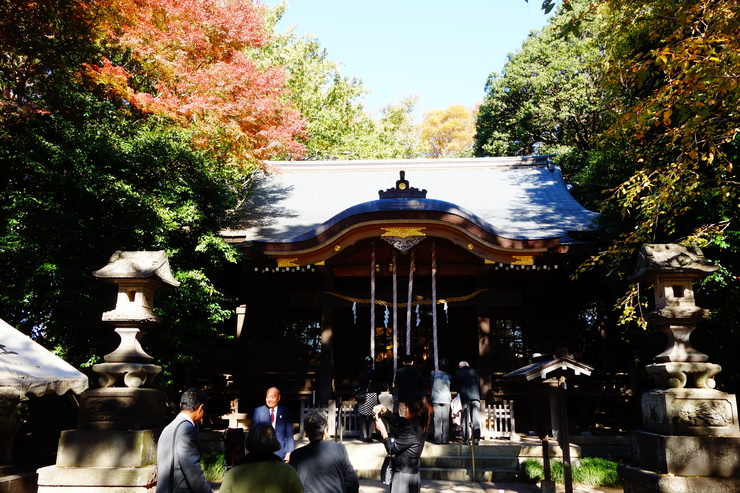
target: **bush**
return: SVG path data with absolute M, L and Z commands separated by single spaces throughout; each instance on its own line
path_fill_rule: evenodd
M 572 469 L 572 478 L 574 483 L 595 486 L 605 486 L 618 488 L 622 486 L 622 482 L 617 472 L 617 463 L 603 458 L 587 458 L 580 459 L 579 466 Z M 521 469 L 526 479 L 533 482 L 537 482 L 544 479 L 544 469 L 543 465 L 540 461 L 532 459 L 528 459 L 521 464 Z M 564 483 L 564 468 L 561 461 L 551 460 L 551 479 L 557 483 Z
M 201 457 L 201 462 L 206 479 L 211 482 L 221 482 L 225 473 L 225 469 L 224 454 L 213 453 L 211 454 L 206 454 Z

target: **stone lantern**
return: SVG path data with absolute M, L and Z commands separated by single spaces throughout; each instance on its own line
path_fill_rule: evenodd
M 690 336 L 698 322 L 708 317 L 708 311 L 695 305 L 693 282 L 704 278 L 719 268 L 707 262 L 699 248 L 673 244 L 646 244 L 641 247 L 637 264 L 631 279 L 653 284 L 655 307 L 645 318 L 668 336 L 668 345 L 646 369 L 658 387 L 643 394 L 641 401 L 643 430 L 633 431 L 632 436 L 634 466 L 626 466 L 621 469 L 625 480 L 625 492 L 635 493 L 693 491 L 740 491 L 740 432 L 736 399 L 734 395 L 716 390 L 714 377 L 722 370 L 719 365 L 708 362 L 708 356 L 691 347 Z
M 147 386 L 160 371 L 162 367 L 152 364 L 154 359 L 145 352 L 140 345 L 139 338 L 145 330 L 161 322 L 160 318 L 153 313 L 155 288 L 166 286 L 179 287 L 179 282 L 174 279 L 170 270 L 166 253 L 162 251 L 116 251 L 106 266 L 92 273 L 96 278 L 116 284 L 118 288 L 117 301 L 114 309 L 103 314 L 102 320 L 114 324 L 121 339 L 119 348 L 104 357 L 106 363 L 93 365 L 93 370 L 100 375 L 99 380 L 100 387 L 110 387 L 115 385 L 122 375 L 125 387 L 138 387 Z
M 157 479 L 156 454 L 156 440 L 162 427 L 167 423 L 165 392 L 150 387 L 154 379 L 162 370 L 143 349 L 139 339 L 146 330 L 160 323 L 160 318 L 153 313 L 155 289 L 168 286 L 175 287 L 180 284 L 173 278 L 165 251 L 118 251 L 113 254 L 107 265 L 92 274 L 97 278 L 114 284 L 118 287 L 115 309 L 103 313 L 102 319 L 114 325 L 121 339 L 118 348 L 104 356 L 105 363 L 93 365 L 93 369 L 98 375 L 99 388 L 84 392 L 81 396 L 77 430 L 63 430 L 59 443 L 56 465 L 39 469 L 39 493 L 52 493 L 60 491 L 106 491 L 128 493 L 152 493 Z

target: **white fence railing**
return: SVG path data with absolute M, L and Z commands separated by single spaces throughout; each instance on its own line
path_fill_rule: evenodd
M 481 418 L 482 437 L 486 439 L 507 438 L 511 438 L 515 433 L 515 420 L 514 416 L 513 401 L 505 400 L 500 403 L 492 405 L 487 405 L 481 410 L 483 415 Z
M 300 436 L 304 435 L 304 428 L 303 423 L 306 416 L 310 413 L 315 411 L 322 412 L 327 416 L 327 424 L 328 432 L 331 437 L 337 437 L 341 440 L 343 436 L 359 436 L 360 432 L 359 417 L 356 411 L 356 404 L 354 400 L 350 401 L 332 400 L 325 405 L 316 404 L 312 405 L 302 399 L 299 418 L 299 428 Z
M 359 417 L 356 411 L 356 403 L 353 399 L 346 401 L 334 400 L 325 405 L 311 404 L 304 399 L 301 403 L 299 419 L 300 437 L 304 432 L 303 421 L 310 412 L 317 411 L 322 412 L 327 416 L 329 436 L 341 439 L 345 436 L 360 436 L 360 426 Z M 485 405 L 481 410 L 481 436 L 485 439 L 510 438 L 515 434 L 515 423 L 513 401 L 506 400 L 493 405 Z

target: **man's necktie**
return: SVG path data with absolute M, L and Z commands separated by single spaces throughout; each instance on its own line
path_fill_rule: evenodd
M 276 409 L 272 408 L 270 410 L 270 422 L 274 429 L 275 426 L 275 410 Z

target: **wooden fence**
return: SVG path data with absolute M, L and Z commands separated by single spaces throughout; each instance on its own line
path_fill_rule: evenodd
M 514 416 L 513 401 L 505 400 L 500 403 L 492 405 L 487 405 L 481 409 L 481 434 L 484 439 L 511 438 L 515 433 L 515 420 Z
M 341 441 L 345 437 L 360 437 L 360 426 L 359 416 L 356 411 L 356 402 L 352 400 L 342 401 L 338 399 L 330 401 L 325 405 L 312 405 L 306 400 L 301 401 L 299 420 L 299 431 L 301 438 L 304 434 L 303 420 L 309 413 L 315 411 L 322 412 L 327 416 L 329 435 Z M 513 406 L 513 402 L 505 400 L 498 404 L 482 406 L 481 413 L 481 436 L 485 439 L 511 438 L 515 433 L 515 422 Z

